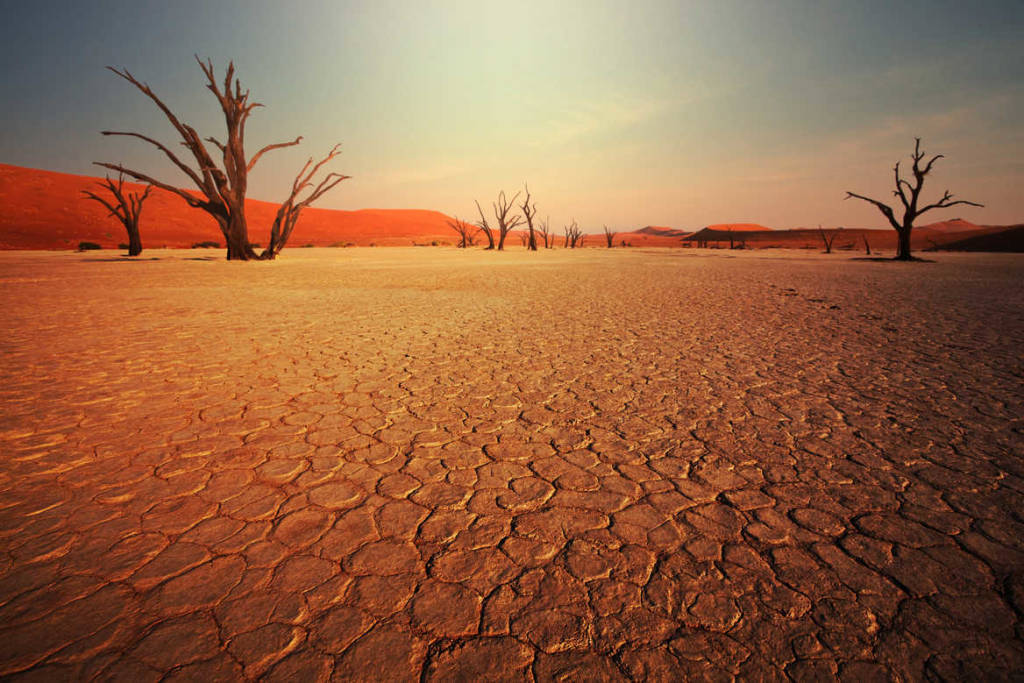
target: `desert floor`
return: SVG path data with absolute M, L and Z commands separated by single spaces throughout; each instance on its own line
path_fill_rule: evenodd
M 431 248 L 289 249 L 277 263 L 227 263 L 221 251 L 148 251 L 136 262 L 111 253 L 0 252 L 0 673 L 46 679 L 337 679 L 448 680 L 461 676 L 585 680 L 712 678 L 1008 678 L 1024 669 L 1024 257 L 941 253 L 935 263 L 895 264 L 796 252 L 587 250 L 527 253 L 518 248 L 507 253 Z

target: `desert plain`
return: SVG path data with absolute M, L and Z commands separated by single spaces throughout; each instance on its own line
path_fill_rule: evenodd
M 220 252 L 148 249 L 133 261 L 112 252 L 0 252 L 0 405 L 0 676 L 13 680 L 465 680 L 1010 679 L 1024 672 L 1024 286 L 1024 259 L 1010 254 L 940 254 L 933 263 L 882 263 L 807 252 L 607 249 L 496 252 L 410 248 L 288 249 L 276 263 L 227 263 Z

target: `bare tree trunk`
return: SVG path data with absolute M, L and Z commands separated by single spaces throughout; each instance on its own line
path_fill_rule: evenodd
M 460 240 L 457 247 L 464 249 L 474 245 L 474 236 L 471 225 L 465 221 L 460 220 L 457 216 L 452 220 L 447 222 L 450 227 L 459 235 Z
M 898 240 L 896 260 L 908 261 L 912 260 L 911 249 L 911 229 L 905 227 L 898 231 Z
M 525 245 L 529 251 L 537 251 L 537 243 L 533 219 L 536 214 L 536 205 L 531 203 L 531 198 L 528 186 L 524 184 L 526 195 L 523 203 L 521 206 L 528 228 L 528 236 Z
M 549 228 L 550 216 L 544 221 L 539 223 L 539 231 L 543 239 L 544 247 L 546 249 L 552 248 L 553 244 L 553 239 L 550 233 L 550 226 Z
M 614 238 L 616 233 L 612 231 L 605 225 L 603 228 L 604 235 L 606 240 L 607 248 L 613 248 L 613 244 Z
M 866 251 L 866 255 L 870 256 L 871 255 L 871 251 L 867 236 L 863 235 L 862 237 L 863 239 Z
M 339 173 L 328 173 L 314 188 L 313 180 L 322 167 L 340 154 L 340 145 L 335 145 L 322 159 L 314 164 L 314 158 L 309 158 L 295 178 L 289 195 L 279 207 L 272 225 L 268 247 L 257 257 L 263 260 L 273 260 L 285 246 L 295 227 L 303 209 L 309 206 L 327 192 L 349 177 Z M 310 192 L 301 200 L 299 196 L 305 188 L 310 188 Z
M 831 254 L 834 241 L 838 233 L 833 232 L 831 236 L 827 235 L 819 223 L 818 230 L 819 234 L 823 242 L 825 250 L 825 254 Z
M 229 260 L 273 259 L 287 241 L 302 209 L 346 177 L 330 173 L 309 197 L 296 204 L 296 196 L 303 188 L 311 186 L 312 175 L 329 159 L 336 155 L 337 147 L 308 174 L 304 175 L 312 163 L 312 158 L 299 174 L 290 196 L 279 210 L 267 249 L 258 256 L 250 244 L 245 212 L 245 201 L 248 174 L 266 152 L 300 144 L 301 136 L 292 141 L 266 145 L 247 160 L 244 145 L 245 122 L 253 110 L 262 105 L 249 101 L 249 90 L 243 90 L 235 74 L 233 63 L 229 63 L 222 84 L 218 83 L 211 61 L 204 62 L 195 57 L 207 80 L 207 87 L 218 99 L 224 118 L 227 134 L 224 143 L 212 137 L 202 138 L 194 128 L 180 121 L 176 116 L 146 84 L 138 80 L 129 72 L 108 67 L 114 73 L 132 84 L 158 107 L 181 138 L 180 142 L 192 155 L 193 163 L 186 163 L 167 146 L 150 137 L 135 132 L 103 131 L 103 135 L 126 136 L 138 138 L 156 147 L 182 172 L 192 181 L 200 194 L 157 180 L 146 174 L 126 168 L 119 164 L 97 163 L 101 166 L 115 170 L 179 196 L 191 206 L 206 211 L 216 220 L 224 238 Z M 206 143 L 219 150 L 222 162 L 218 165 Z
M 517 214 L 509 215 L 510 210 L 514 207 L 516 201 L 520 193 L 517 192 L 510 200 L 506 198 L 504 191 L 500 191 L 497 201 L 492 204 L 495 216 L 498 223 L 499 239 L 497 247 L 499 251 L 504 249 L 504 244 L 508 233 L 522 222 L 522 217 Z
M 227 250 L 227 260 L 239 260 L 243 261 L 254 260 L 259 258 L 250 244 L 246 220 L 244 206 L 232 210 L 230 217 L 225 226 L 225 234 Z
M 129 239 L 129 256 L 138 256 L 143 250 L 140 233 L 137 224 L 127 231 Z
M 477 225 L 482 233 L 483 232 L 487 239 L 488 243 L 486 250 L 495 250 L 495 243 L 492 229 L 489 225 L 486 217 L 478 201 L 475 201 L 481 218 Z
M 148 185 L 142 194 L 126 192 L 124 186 L 124 174 L 120 173 L 116 183 L 107 177 L 101 185 L 110 193 L 114 201 L 102 197 L 91 191 L 82 191 L 86 198 L 93 200 L 101 204 L 109 211 L 111 216 L 117 217 L 125 229 L 129 239 L 129 256 L 137 256 L 143 251 L 139 227 L 142 206 L 152 189 L 152 185 Z
M 920 148 L 920 138 L 915 138 L 915 151 L 911 156 L 913 163 L 911 170 L 914 180 L 914 184 L 901 176 L 899 161 L 894 168 L 895 195 L 903 206 L 903 221 L 897 220 L 893 207 L 875 199 L 848 191 L 846 198 L 856 198 L 873 204 L 887 219 L 898 234 L 898 245 L 895 260 L 912 261 L 910 238 L 916 219 L 927 211 L 938 208 L 948 208 L 960 204 L 979 207 L 984 205 L 966 200 L 954 200 L 952 195 L 947 189 L 939 200 L 920 208 L 920 195 L 926 178 L 933 166 L 943 155 L 936 155 L 922 166 L 921 162 L 926 155 Z

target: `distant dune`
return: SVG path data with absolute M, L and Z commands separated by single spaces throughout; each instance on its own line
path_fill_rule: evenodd
M 82 198 L 82 190 L 95 188 L 98 178 L 59 173 L 0 164 L 0 249 L 72 249 L 82 241 L 92 241 L 110 249 L 128 240 L 124 230 L 98 203 Z M 443 241 L 454 243 L 456 234 L 445 224 L 449 217 L 437 211 L 377 209 L 346 211 L 310 208 L 303 212 L 290 241 L 290 246 L 348 244 L 408 245 Z M 214 220 L 202 211 L 189 207 L 181 198 L 160 190 L 154 190 L 144 206 L 140 225 L 144 247 L 187 247 L 203 241 L 224 242 Z M 247 205 L 251 241 L 265 245 L 278 204 L 250 199 Z M 129 184 L 136 191 L 144 186 Z
M 710 230 L 728 232 L 758 232 L 769 231 L 772 229 L 762 225 L 751 223 L 727 223 L 725 224 L 715 224 L 707 226 L 705 229 Z
M 979 231 L 971 236 L 948 243 L 942 245 L 938 250 L 965 251 L 1014 252 L 1020 253 L 1024 251 L 1024 225 L 1016 225 L 1004 229 L 998 228 L 994 231 Z
M 983 229 L 983 227 L 960 218 L 956 218 L 947 221 L 943 221 L 916 227 L 917 230 L 926 230 L 943 233 L 964 233 Z
M 82 198 L 82 190 L 95 188 L 100 178 L 66 174 L 0 164 L 0 249 L 73 249 L 82 241 L 94 242 L 111 249 L 128 240 L 121 226 L 96 203 Z M 456 244 L 456 235 L 447 225 L 449 217 L 438 211 L 411 209 L 369 209 L 350 211 L 311 208 L 304 211 L 290 241 L 290 247 L 306 246 Z M 821 249 L 822 243 L 817 228 L 773 229 L 754 223 L 712 224 L 693 234 L 680 228 L 650 225 L 636 230 L 616 233 L 615 246 L 646 247 L 688 247 L 700 243 L 713 248 L 739 244 L 750 248 Z M 214 221 L 203 212 L 187 206 L 179 197 L 156 189 L 144 206 L 141 229 L 144 247 L 189 247 L 198 243 L 224 241 Z M 1020 229 L 1002 238 L 977 239 L 1007 231 L 1007 226 L 981 226 L 959 218 L 918 227 L 913 234 L 913 249 L 952 249 L 1002 251 L 1020 251 Z M 843 229 L 832 245 L 835 251 L 863 251 L 866 237 L 874 252 L 895 250 L 896 234 L 892 229 Z M 251 241 L 265 245 L 278 204 L 250 199 L 247 204 Z M 585 237 L 585 246 L 605 246 L 604 235 L 592 232 Z M 520 231 L 512 231 L 506 244 L 518 248 L 523 242 Z M 556 229 L 552 237 L 557 248 L 563 246 L 564 236 Z M 129 183 L 136 192 L 143 186 Z
M 683 237 L 689 234 L 688 232 L 675 228 L 660 226 L 647 226 L 632 232 L 636 234 L 669 237 Z
M 690 246 L 700 243 L 713 248 L 728 248 L 730 244 L 758 249 L 769 248 L 824 249 L 818 229 L 801 228 L 785 230 L 769 230 L 754 232 L 730 232 L 705 228 L 684 239 Z M 866 251 L 865 238 L 873 252 L 895 252 L 897 233 L 892 229 L 869 229 L 853 228 L 840 230 L 826 229 L 828 236 L 837 233 L 833 243 L 833 251 Z M 996 233 L 1006 230 L 1004 226 L 974 227 L 978 229 L 961 232 L 943 232 L 922 227 L 914 230 L 911 241 L 913 249 L 946 248 L 960 240 L 981 235 Z

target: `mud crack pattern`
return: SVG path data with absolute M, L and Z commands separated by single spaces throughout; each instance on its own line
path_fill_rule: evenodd
M 1008 678 L 1024 670 L 1024 499 L 1022 357 L 1024 346 L 1024 263 L 1019 257 L 942 255 L 936 264 L 855 263 L 838 256 L 589 250 L 501 254 L 435 249 L 290 250 L 277 264 L 237 264 L 192 259 L 197 252 L 151 251 L 132 264 L 100 255 L 0 253 L 4 331 L 0 342 L 0 676 L 38 680 L 83 679 L 451 680 L 461 678 L 565 680 Z

